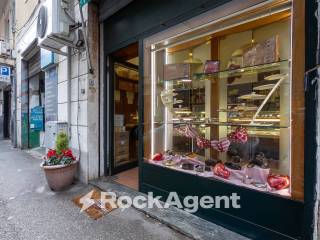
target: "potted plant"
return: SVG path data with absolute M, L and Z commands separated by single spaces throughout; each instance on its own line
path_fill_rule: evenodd
M 64 189 L 72 184 L 74 179 L 78 163 L 71 150 L 69 146 L 68 136 L 64 132 L 60 132 L 57 136 L 55 145 L 55 149 L 49 149 L 43 161 L 40 166 L 44 170 L 48 184 L 51 189 L 55 191 L 59 191 Z

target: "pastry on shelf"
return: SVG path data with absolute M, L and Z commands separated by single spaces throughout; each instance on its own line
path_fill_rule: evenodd
M 194 158 L 198 157 L 199 155 L 193 152 L 189 152 L 191 153 L 186 154 L 187 157 Z
M 264 78 L 266 80 L 272 81 L 277 80 L 288 77 L 288 74 L 286 73 L 282 74 L 276 74 L 270 75 Z
M 209 158 L 211 159 L 205 160 L 205 165 L 208 166 L 213 167 L 218 163 L 222 163 L 222 161 L 221 160 L 213 159 Z
M 170 159 L 166 160 L 164 160 L 163 163 L 163 165 L 170 167 L 178 165 L 176 164 L 178 163 L 174 160 Z
M 188 163 L 195 165 L 204 165 L 206 164 L 201 161 L 197 159 L 199 158 L 195 157 L 193 158 L 187 156 L 181 156 L 180 161 L 179 159 L 179 164 Z
M 275 84 L 264 84 L 266 85 L 262 85 L 254 87 L 253 90 L 258 91 L 269 90 L 274 88 L 275 86 Z
M 261 100 L 265 99 L 266 95 L 258 94 L 254 93 L 256 92 L 251 92 L 253 93 L 243 95 L 238 97 L 238 99 L 245 100 Z
M 247 105 L 243 103 L 244 104 L 239 105 L 234 107 L 234 110 L 239 111 L 255 111 L 259 108 L 257 106 L 253 105 Z
M 242 168 L 241 164 L 242 160 L 240 156 L 236 155 L 232 156 L 231 157 L 226 163 L 225 161 L 225 166 L 230 169 L 234 170 L 238 170 L 238 171 L 242 170 Z
M 226 167 L 231 169 L 234 170 L 241 170 L 242 168 L 240 164 L 229 161 L 225 163 L 225 165 Z
M 190 163 L 183 163 L 179 166 L 183 169 L 186 170 L 194 170 L 195 166 L 194 164 Z

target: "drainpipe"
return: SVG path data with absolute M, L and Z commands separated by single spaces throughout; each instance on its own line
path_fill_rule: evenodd
M 316 56 L 316 62 L 318 66 L 320 63 L 320 0 L 317 0 L 317 10 L 316 15 L 318 27 L 317 47 Z
M 86 49 L 87 59 L 88 69 L 90 74 L 93 74 L 93 70 L 91 62 L 91 56 L 90 54 L 88 41 L 87 36 L 87 28 L 84 20 L 83 13 L 81 5 L 80 0 L 78 0 L 79 10 L 80 11 L 81 27 L 84 38 L 85 47 Z
M 16 63 L 13 71 L 11 90 L 12 94 L 11 105 L 11 125 L 12 123 L 11 132 L 11 140 L 13 147 L 17 147 L 17 74 Z M 16 29 L 16 11 L 15 13 L 16 2 L 17 1 L 13 0 L 11 2 L 11 16 L 10 20 L 11 22 L 12 42 L 12 47 L 15 52 L 16 41 L 15 43 L 16 32 L 15 27 Z M 15 61 L 16 62 L 16 58 Z
M 72 61 L 71 54 L 71 47 L 68 47 L 67 50 L 67 79 L 68 77 L 67 88 L 68 100 L 67 104 L 68 116 L 68 133 L 69 141 L 71 138 L 71 59 Z

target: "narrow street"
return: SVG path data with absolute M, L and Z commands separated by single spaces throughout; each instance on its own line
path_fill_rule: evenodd
M 93 187 L 80 184 L 75 184 L 72 188 L 67 191 L 57 193 L 53 192 L 47 187 L 45 177 L 39 166 L 41 160 L 32 157 L 24 151 L 12 148 L 9 141 L 0 141 L 0 240 L 21 239 L 25 240 L 30 239 L 52 240 L 59 239 L 69 240 L 76 239 L 105 239 L 110 240 L 114 239 L 118 240 L 135 239 L 188 239 L 171 229 L 133 209 L 127 209 L 124 211 L 116 210 L 98 220 L 91 220 L 87 215 L 80 213 L 80 209 L 71 201 L 74 197 L 88 193 Z

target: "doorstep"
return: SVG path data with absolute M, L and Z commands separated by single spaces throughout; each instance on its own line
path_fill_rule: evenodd
M 222 227 L 213 223 L 207 221 L 194 215 L 179 209 L 175 207 L 170 207 L 166 209 L 162 209 L 154 207 L 150 209 L 148 208 L 140 209 L 136 209 L 166 225 L 187 236 L 193 239 L 200 240 L 210 240 L 208 239 L 217 240 L 225 239 L 236 240 L 249 240 L 249 239 L 236 233 Z M 108 191 L 116 193 L 117 196 L 129 196 L 132 198 L 138 195 L 144 194 L 117 183 L 110 178 L 100 178 L 102 179 L 93 180 L 88 183 L 104 191 Z

